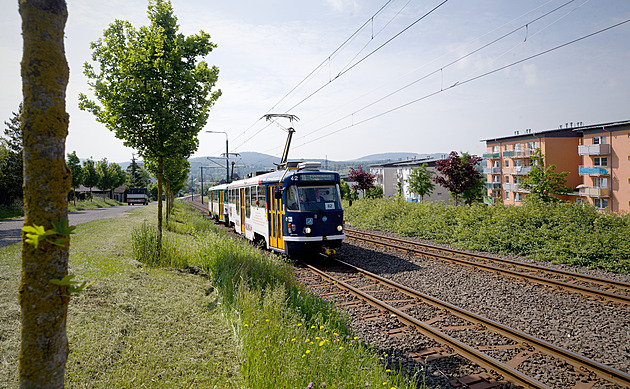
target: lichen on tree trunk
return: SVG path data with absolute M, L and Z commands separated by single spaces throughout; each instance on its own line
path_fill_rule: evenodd
M 23 46 L 23 56 L 21 67 L 23 86 L 23 102 L 22 127 L 24 150 L 24 190 L 25 226 L 44 226 L 47 230 L 52 228 L 51 222 L 67 218 L 67 195 L 70 189 L 71 174 L 65 162 L 65 140 L 67 135 L 69 118 L 65 106 L 65 101 L 69 72 L 64 50 L 64 29 L 67 18 L 66 1 L 52 0 L 19 0 L 19 9 L 22 20 Z M 68 353 L 66 330 L 68 298 L 63 296 L 63 289 L 50 283 L 50 279 L 60 279 L 67 275 L 69 246 L 40 245 L 37 249 L 32 245 L 25 243 L 23 233 L 22 256 L 22 272 L 19 290 L 19 298 L 22 311 L 21 348 L 19 359 L 20 388 L 61 388 L 64 384 L 65 365 Z

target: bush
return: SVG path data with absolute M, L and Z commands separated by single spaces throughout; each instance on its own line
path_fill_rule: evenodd
M 410 203 L 398 200 L 364 199 L 353 203 L 352 207 L 345 207 L 345 218 L 348 223 L 358 228 L 378 230 L 451 244 L 458 248 L 478 250 L 511 255 L 524 255 L 538 260 L 559 263 L 576 264 L 630 274 L 630 245 L 627 238 L 630 234 L 630 218 L 629 214 L 601 213 L 593 207 L 563 202 L 549 203 L 530 201 L 518 207 L 499 204 L 491 207 L 480 204 L 465 206 L 455 206 L 429 202 Z

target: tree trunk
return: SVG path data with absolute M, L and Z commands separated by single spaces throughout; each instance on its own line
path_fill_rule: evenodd
M 169 182 L 167 179 L 165 182 L 165 189 L 166 197 L 165 195 L 166 203 L 166 222 L 167 226 L 169 222 L 169 215 L 171 211 L 172 207 L 172 205 L 170 201 L 170 187 Z
M 19 0 L 19 11 L 22 19 L 23 55 L 21 70 L 23 89 L 23 100 L 22 127 L 24 146 L 24 192 L 25 226 L 42 225 L 47 231 L 53 227 L 51 222 L 67 218 L 67 197 L 71 183 L 71 174 L 65 162 L 65 143 L 68 127 L 68 115 L 65 109 L 65 97 L 69 71 L 64 51 L 64 29 L 67 18 L 67 8 L 64 0 Z M 61 288 L 50 283 L 51 279 L 61 279 L 67 275 L 69 244 L 61 247 L 43 243 L 37 248 L 24 242 L 25 236 L 23 232 L 21 282 L 19 288 L 19 300 L 21 308 L 21 349 L 19 357 L 20 388 L 63 388 L 68 350 L 66 325 L 68 297 L 62 297 Z
M 157 185 L 158 189 L 158 230 L 157 245 L 158 253 L 161 253 L 162 241 L 162 210 L 163 206 L 162 201 L 163 190 L 162 186 L 163 180 L 163 157 L 159 155 L 158 160 L 158 181 Z

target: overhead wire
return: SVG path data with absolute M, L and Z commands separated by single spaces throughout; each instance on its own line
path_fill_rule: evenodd
M 306 76 L 299 82 L 265 113 L 269 113 L 279 104 L 316 73 L 328 62 L 359 34 L 364 28 L 390 4 L 394 0 L 388 0 L 367 20 L 363 24 L 329 55 Z M 246 129 L 236 136 L 235 140 L 244 135 L 261 120 L 259 118 Z M 244 143 L 245 143 L 253 137 L 249 137 Z M 262 131 L 262 129 L 255 134 L 256 135 Z M 263 129 L 268 127 L 267 125 Z
M 335 134 L 361 124 L 365 123 L 416 103 L 454 88 L 477 80 L 511 67 L 538 57 L 583 40 L 615 28 L 630 22 L 630 19 L 623 21 L 573 40 L 519 60 L 484 73 L 470 78 L 463 81 L 459 81 L 446 88 L 441 89 L 425 95 L 419 98 L 413 100 L 370 117 L 339 129 L 294 147 L 298 148 Z
M 351 113 L 312 131 L 299 138 L 300 139 L 304 138 L 312 134 L 320 131 L 343 120 L 347 119 L 360 112 L 420 82 L 435 74 L 443 72 L 443 70 L 465 59 L 519 31 L 575 1 L 576 0 L 571 0 L 539 16 L 491 41 L 460 57 L 415 80 L 396 90 Z M 523 43 L 520 41 L 517 45 L 511 49 Z M 551 25 L 557 21 L 555 21 L 549 25 Z M 481 36 L 485 36 L 488 34 L 484 34 Z
M 357 66 L 378 51 L 408 30 L 413 26 L 428 16 L 450 0 L 443 0 L 442 2 L 416 20 L 408 26 L 382 44 L 362 58 L 336 75 L 333 79 L 324 84 L 313 92 L 301 100 L 286 111 L 287 112 L 291 111 L 318 93 L 333 82 Z

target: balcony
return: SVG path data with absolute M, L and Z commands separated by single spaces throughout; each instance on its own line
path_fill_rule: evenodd
M 499 182 L 486 182 L 485 185 L 486 188 L 491 189 L 501 189 L 501 183 Z
M 518 159 L 519 158 L 528 158 L 532 155 L 534 150 L 528 150 L 520 150 L 504 151 L 503 153 L 503 157 L 506 158 Z
M 580 176 L 595 176 L 610 175 L 610 167 L 608 166 L 592 166 L 580 165 L 579 168 L 578 172 Z
M 484 157 L 482 158 L 491 159 L 499 159 L 500 157 L 500 153 L 498 152 L 494 153 L 488 153 L 481 155 Z
M 582 156 L 587 155 L 606 155 L 610 154 L 610 144 L 594 144 L 592 145 L 582 145 L 578 146 L 578 154 Z
M 597 197 L 608 197 L 610 194 L 610 189 L 608 188 L 594 187 L 581 187 L 583 188 L 579 188 L 579 192 L 580 196 Z
M 483 173 L 486 174 L 501 174 L 501 167 L 487 167 L 483 169 Z
M 520 175 L 528 175 L 531 170 L 531 166 L 516 166 L 512 168 L 512 172 L 509 174 Z
M 507 183 L 503 184 L 503 190 L 508 191 L 513 191 L 515 192 L 520 190 L 520 188 L 519 184 L 513 183 Z

